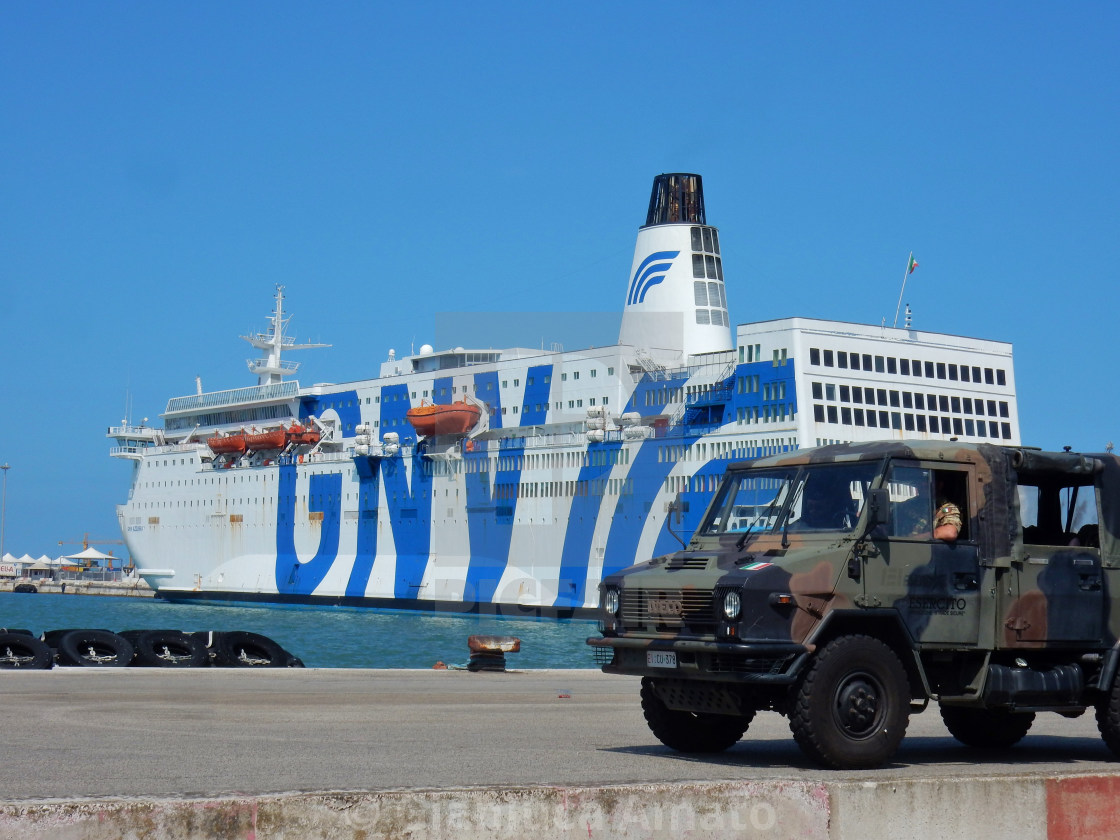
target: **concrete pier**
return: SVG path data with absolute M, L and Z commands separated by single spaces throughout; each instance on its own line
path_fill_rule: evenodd
M 6 725 L 0 775 L 0 839 L 207 838 L 456 838 L 679 838 L 926 838 L 1044 840 L 1120 837 L 1120 767 L 1100 739 L 1091 713 L 1074 720 L 1041 714 L 1024 742 L 997 757 L 964 747 L 948 736 L 935 709 L 914 716 L 894 764 L 874 771 L 830 772 L 809 764 L 795 746 L 783 717 L 760 713 L 740 745 L 714 758 L 680 755 L 661 746 L 644 725 L 638 702 L 638 680 L 589 671 L 469 672 L 460 671 L 59 669 L 43 672 L 3 672 L 0 681 Z
M 29 579 L 25 578 L 0 580 L 0 592 L 10 592 L 19 584 L 33 584 L 39 593 L 50 594 L 68 594 L 152 598 L 155 594 L 143 579 L 128 579 L 119 581 L 73 580 L 64 580 L 58 581 L 48 578 Z

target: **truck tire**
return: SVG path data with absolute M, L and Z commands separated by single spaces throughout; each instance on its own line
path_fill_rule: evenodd
M 910 689 L 902 662 L 889 646 L 867 635 L 841 636 L 827 644 L 818 653 L 793 689 L 789 721 L 795 741 L 807 756 L 824 766 L 836 769 L 862 769 L 883 765 L 894 755 L 905 733 L 909 718 Z
M 662 743 L 676 751 L 690 753 L 712 753 L 725 751 L 740 740 L 754 717 L 754 712 L 740 716 L 698 713 L 669 709 L 656 694 L 652 680 L 647 677 L 641 681 L 641 706 L 649 728 Z
M 1009 748 L 1021 740 L 1031 728 L 1035 718 L 1034 713 L 1015 713 L 999 710 L 982 709 L 946 706 L 940 706 L 940 713 L 946 727 L 952 736 L 963 744 L 976 748 L 996 750 Z
M 1114 678 L 1111 689 L 1099 702 L 1096 708 L 1096 716 L 1098 729 L 1106 745 L 1116 756 L 1120 757 L 1120 678 Z

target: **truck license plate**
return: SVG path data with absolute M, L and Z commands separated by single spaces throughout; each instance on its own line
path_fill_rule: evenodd
M 651 667 L 666 668 L 677 668 L 677 660 L 676 653 L 671 651 L 647 651 L 647 665 Z

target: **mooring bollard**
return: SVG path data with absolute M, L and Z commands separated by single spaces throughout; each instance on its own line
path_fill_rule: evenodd
M 505 653 L 520 652 L 520 639 L 512 636 L 493 636 L 473 635 L 468 638 L 468 645 L 470 652 L 470 659 L 466 668 L 471 671 L 505 671 Z

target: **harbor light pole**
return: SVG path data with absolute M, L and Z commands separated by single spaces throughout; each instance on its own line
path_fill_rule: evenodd
M 6 484 L 8 472 L 11 466 L 5 462 L 0 468 L 3 472 L 3 483 L 2 496 L 0 496 L 0 558 L 4 553 L 4 532 L 6 516 Z

